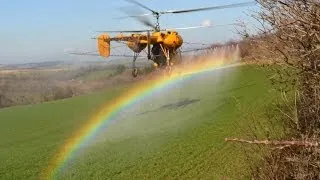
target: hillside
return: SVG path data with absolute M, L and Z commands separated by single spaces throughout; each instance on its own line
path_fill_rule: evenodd
M 250 66 L 244 66 L 204 73 L 194 76 L 186 77 L 176 85 L 155 93 L 151 96 L 147 97 L 141 102 L 123 110 L 84 147 L 68 161 L 66 167 L 59 172 L 58 177 L 65 179 L 83 179 L 105 177 L 114 179 L 177 178 L 183 179 L 206 178 L 220 178 L 224 177 L 235 178 L 248 175 L 249 171 L 249 166 L 243 153 L 235 145 L 224 142 L 225 137 L 240 137 L 248 135 L 246 131 L 251 122 L 245 116 L 254 115 L 260 119 L 261 123 L 265 122 L 264 107 L 271 103 L 275 95 L 269 94 L 270 84 L 266 77 L 267 71 Z M 0 166 L 0 179 L 36 179 L 47 168 L 57 149 L 98 110 L 101 105 L 125 92 L 131 85 L 111 87 L 99 93 L 35 105 L 8 108 L 0 111 L 0 158 L 2 162 Z

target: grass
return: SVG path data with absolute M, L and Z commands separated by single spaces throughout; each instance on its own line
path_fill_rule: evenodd
M 271 102 L 275 96 L 269 93 L 270 85 L 266 77 L 266 71 L 249 66 L 244 66 L 185 78 L 161 92 L 154 92 L 153 96 L 125 110 L 116 118 L 70 161 L 58 177 L 65 179 L 181 179 L 220 179 L 224 177 L 235 179 L 246 177 L 250 171 L 247 163 L 244 154 L 231 143 L 224 142 L 225 137 L 242 136 L 246 133 L 239 129 L 249 125 L 250 121 L 240 117 L 244 114 L 253 112 L 261 117 L 260 121 L 266 121 L 266 117 L 262 116 L 265 106 Z M 109 101 L 131 87 L 125 86 L 107 88 L 107 90 L 90 95 L 30 106 L 17 107 L 0 110 L 0 179 L 38 179 L 41 170 L 45 168 L 55 152 L 73 132 L 83 125 L 90 116 L 106 101 Z

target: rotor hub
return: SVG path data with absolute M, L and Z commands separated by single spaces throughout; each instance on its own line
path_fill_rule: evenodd
M 159 21 L 160 15 L 157 11 L 155 14 L 154 12 L 154 17 L 156 18 L 155 31 L 159 32 L 160 30 L 160 25 Z

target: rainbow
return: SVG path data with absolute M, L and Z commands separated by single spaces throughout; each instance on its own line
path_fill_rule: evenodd
M 113 100 L 102 105 L 99 111 L 87 121 L 87 123 L 83 125 L 81 129 L 74 133 L 71 137 L 66 140 L 64 144 L 57 152 L 52 158 L 47 167 L 41 173 L 41 179 L 55 179 L 60 171 L 76 152 L 80 149 L 83 144 L 92 140 L 95 135 L 112 119 L 120 112 L 124 109 L 130 107 L 136 102 L 146 97 L 156 90 L 166 87 L 170 84 L 175 82 L 183 77 L 199 73 L 232 66 L 236 66 L 240 64 L 235 63 L 231 65 L 225 66 L 223 59 L 215 59 L 211 61 L 205 61 L 201 62 L 191 65 L 186 65 L 175 70 L 176 73 L 172 73 L 171 76 L 160 76 L 139 82 L 127 91 Z

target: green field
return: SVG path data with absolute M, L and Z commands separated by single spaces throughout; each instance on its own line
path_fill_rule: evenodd
M 185 78 L 161 92 L 156 92 L 151 96 L 127 109 L 122 112 L 109 123 L 107 127 L 69 161 L 67 165 L 59 175 L 57 179 L 217 179 L 225 177 L 233 179 L 241 179 L 249 173 L 249 167 L 242 152 L 234 144 L 224 142 L 224 137 L 241 137 L 245 135 L 244 129 L 251 122 L 242 116 L 254 112 L 261 122 L 267 120 L 263 116 L 265 106 L 272 101 L 275 95 L 269 92 L 271 86 L 266 76 L 266 71 L 249 66 L 241 66 Z M 16 107 L 0 110 L 0 179 L 38 179 L 41 171 L 46 168 L 48 163 L 56 151 L 72 133 L 84 124 L 97 110 L 105 101 L 110 101 L 131 87 L 127 86 L 111 87 L 106 90 L 90 95 L 30 106 Z

